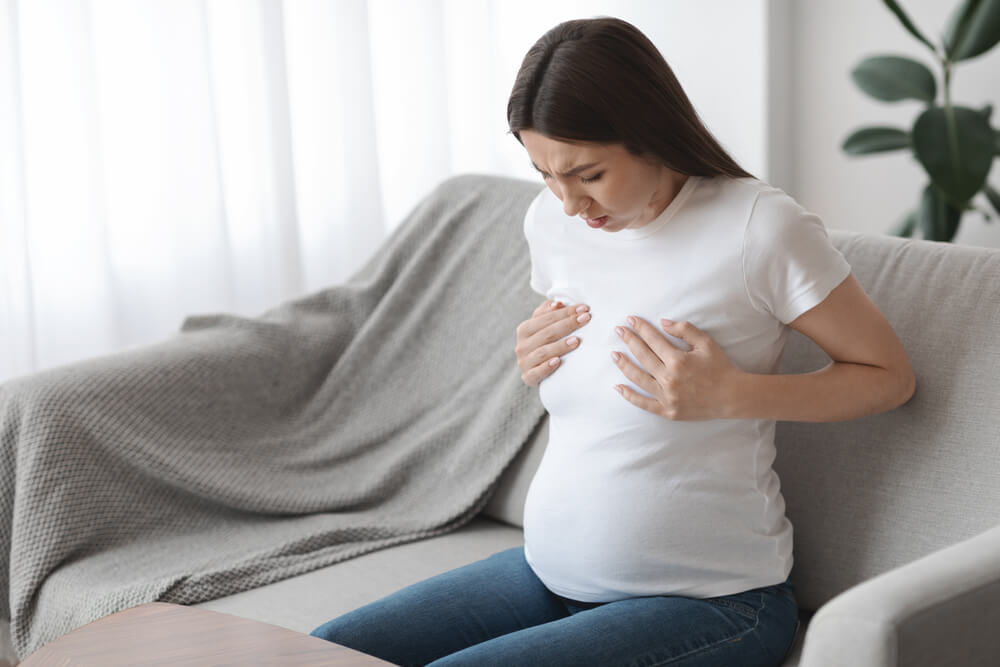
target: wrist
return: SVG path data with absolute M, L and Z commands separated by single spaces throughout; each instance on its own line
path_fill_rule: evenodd
M 753 412 L 750 400 L 753 394 L 752 382 L 753 374 L 734 368 L 722 383 L 723 389 L 720 409 L 721 409 L 723 419 L 748 419 Z

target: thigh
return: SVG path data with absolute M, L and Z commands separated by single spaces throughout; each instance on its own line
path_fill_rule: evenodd
M 578 612 L 569 617 L 500 637 L 445 657 L 434 663 L 435 667 L 466 665 L 535 665 L 558 666 L 670 665 L 678 667 L 758 666 L 775 667 L 781 664 L 794 638 L 797 625 L 797 606 L 788 589 L 770 587 L 719 598 L 697 599 L 670 596 L 633 598 Z
M 437 658 L 502 635 L 567 616 L 568 612 L 558 599 L 548 591 L 527 565 L 521 546 L 492 555 L 485 559 L 414 584 L 382 599 L 336 618 L 312 631 L 312 635 L 347 646 L 401 665 L 427 664 Z

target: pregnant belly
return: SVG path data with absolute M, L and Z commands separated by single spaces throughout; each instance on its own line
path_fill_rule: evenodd
M 533 483 L 525 506 L 524 527 L 526 554 L 534 571 L 549 588 L 560 595 L 585 601 L 601 601 L 651 593 L 650 582 L 662 581 L 669 572 L 678 568 L 688 570 L 697 565 L 697 554 L 693 552 L 690 533 L 677 526 L 659 498 L 640 498 L 627 489 L 598 489 L 581 480 L 581 485 L 574 489 Z
M 651 471 L 629 470 L 631 465 L 602 456 L 589 458 L 608 459 L 605 471 L 595 471 L 575 463 L 561 463 L 548 455 L 532 481 L 526 501 L 524 518 L 526 539 L 537 536 L 546 541 L 558 541 L 569 551 L 581 554 L 599 549 L 622 552 L 650 544 L 654 535 L 659 547 L 669 542 L 673 527 L 691 514 L 693 504 L 703 495 L 692 488 L 684 490 L 679 486 L 691 486 L 660 476 L 649 475 Z M 709 497 L 702 500 L 702 506 L 714 501 Z
M 754 488 L 751 468 L 743 455 L 723 454 L 718 437 L 736 425 L 731 422 L 670 422 L 657 417 L 657 428 L 653 433 L 633 432 L 630 436 L 610 431 L 603 437 L 594 437 L 600 427 L 560 418 L 550 418 L 550 441 L 527 495 L 524 516 L 525 549 L 538 576 L 557 593 L 585 601 L 595 590 L 613 590 L 623 595 L 649 594 L 650 582 L 690 575 L 704 567 L 705 553 L 718 553 L 728 538 L 748 531 L 747 516 L 763 511 L 761 495 Z

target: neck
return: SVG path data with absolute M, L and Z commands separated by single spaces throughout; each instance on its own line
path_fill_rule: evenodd
M 660 216 L 675 198 L 686 182 L 689 176 L 664 167 L 664 171 L 663 175 L 661 188 L 657 190 L 650 205 L 651 213 L 650 222 Z

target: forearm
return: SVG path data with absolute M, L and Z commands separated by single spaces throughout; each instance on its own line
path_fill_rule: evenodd
M 824 368 L 807 374 L 785 374 L 773 375 L 740 373 L 732 380 L 730 398 L 727 402 L 727 419 L 765 419 L 814 422 L 841 421 L 876 414 L 890 410 L 909 400 L 914 388 L 913 373 L 908 367 L 900 370 L 853 363 L 834 362 Z

